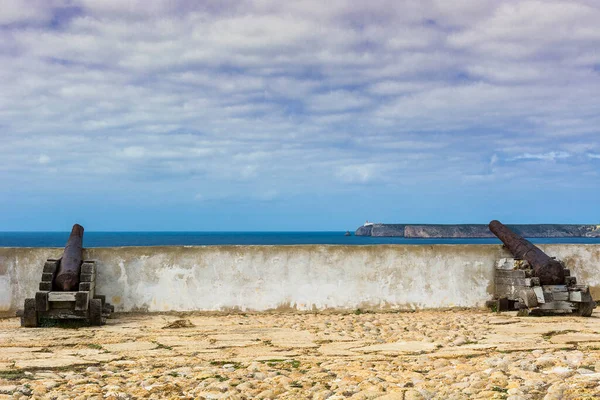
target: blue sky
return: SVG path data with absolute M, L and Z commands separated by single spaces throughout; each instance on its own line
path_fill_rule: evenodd
M 600 223 L 600 5 L 595 0 L 535 1 L 464 0 L 460 1 L 236 1 L 2 0 L 0 12 L 0 230 L 67 230 L 77 221 L 90 230 L 353 230 L 366 219 L 384 222 L 443 223 L 485 223 L 494 218 L 511 223 Z

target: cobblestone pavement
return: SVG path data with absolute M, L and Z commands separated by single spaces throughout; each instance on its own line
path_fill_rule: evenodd
M 0 399 L 119 399 L 140 398 L 163 399 L 449 399 L 491 398 L 504 399 L 576 399 L 600 397 L 600 317 L 518 317 L 513 313 L 497 314 L 479 310 L 452 310 L 405 313 L 287 314 L 180 315 L 120 314 L 102 327 L 72 327 L 20 328 L 18 318 L 0 320 Z M 190 320 L 192 327 L 164 328 L 177 319 Z

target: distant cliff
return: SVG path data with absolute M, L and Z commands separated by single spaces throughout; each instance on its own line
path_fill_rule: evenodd
M 431 224 L 417 225 L 407 224 L 375 224 L 367 226 L 361 226 L 355 231 L 355 236 L 392 237 L 421 238 L 491 238 L 495 237 L 489 230 L 486 224 L 437 225 Z M 506 225 L 512 230 L 522 236 L 530 238 L 549 238 L 572 237 L 600 237 L 600 225 L 551 224 L 532 224 L 528 225 Z

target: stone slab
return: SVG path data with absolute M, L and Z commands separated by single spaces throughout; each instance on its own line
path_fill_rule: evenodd
M 462 348 L 458 349 L 443 349 L 439 351 L 433 353 L 428 356 L 435 358 L 446 358 L 450 359 L 485 355 L 488 353 L 480 350 L 472 349 L 465 349 Z
M 322 355 L 331 356 L 354 356 L 359 354 L 355 349 L 367 346 L 368 343 L 360 341 L 355 341 L 351 342 L 334 342 L 321 345 L 318 350 Z
M 129 342 L 109 344 L 103 344 L 102 347 L 107 350 L 113 352 L 122 352 L 141 351 L 145 351 L 157 348 L 157 344 L 155 343 L 144 341 L 137 341 L 135 342 Z
M 550 342 L 555 343 L 562 344 L 567 343 L 590 342 L 600 342 L 600 334 L 573 333 L 567 333 L 565 334 L 555 335 L 550 338 Z
M 49 357 L 51 358 L 38 359 L 40 358 L 24 360 L 19 360 L 15 362 L 15 367 L 18 369 L 32 369 L 55 368 L 60 368 L 72 366 L 85 365 L 94 365 L 98 363 L 94 361 L 85 360 L 78 357 Z
M 316 342 L 317 338 L 311 333 L 307 331 L 296 331 L 289 329 L 291 330 L 284 330 L 272 332 L 268 336 L 274 346 L 288 348 L 318 348 L 320 345 Z
M 413 341 L 389 343 L 367 346 L 354 349 L 355 351 L 365 353 L 383 352 L 388 353 L 417 353 L 430 352 L 438 348 L 437 343 Z

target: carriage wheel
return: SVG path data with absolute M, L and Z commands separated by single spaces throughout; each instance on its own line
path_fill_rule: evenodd
M 90 325 L 94 326 L 98 326 L 102 325 L 102 299 L 91 299 L 89 303 L 89 319 Z
M 596 306 L 596 304 L 593 300 L 589 302 L 579 303 L 579 305 L 578 309 L 573 311 L 576 315 L 585 317 L 589 317 L 592 315 L 593 311 Z
M 38 327 L 38 317 L 36 309 L 36 302 L 34 298 L 26 298 L 24 304 L 24 308 L 23 315 L 21 321 L 21 325 L 24 327 Z

